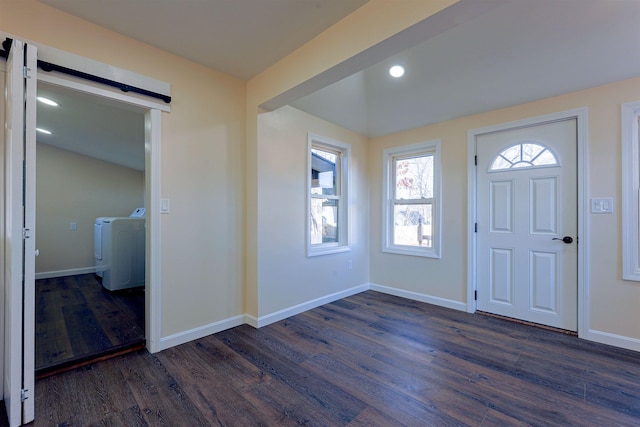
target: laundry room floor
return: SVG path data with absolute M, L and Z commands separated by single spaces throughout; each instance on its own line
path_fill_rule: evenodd
M 36 316 L 35 353 L 36 375 L 41 375 L 68 366 L 73 366 L 77 364 L 144 344 L 144 307 L 145 303 L 144 288 L 137 288 L 113 292 L 108 291 L 101 285 L 100 278 L 93 273 L 55 278 L 36 280 Z

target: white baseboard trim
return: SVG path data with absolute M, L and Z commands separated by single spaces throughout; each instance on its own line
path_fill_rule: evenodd
M 370 290 L 461 311 L 467 311 L 466 303 L 377 284 L 367 283 L 297 305 L 260 317 L 247 314 L 243 314 L 165 337 L 160 339 L 160 351 L 244 324 L 259 328 L 331 302 L 359 293 Z M 632 338 L 590 329 L 586 335 L 579 338 L 617 347 L 640 352 L 640 339 Z
M 244 317 L 245 319 L 245 323 L 250 326 L 257 329 L 258 327 L 259 319 L 254 316 L 247 314 L 245 314 Z
M 245 322 L 245 315 L 240 315 L 209 324 L 178 333 L 160 339 L 160 350 L 163 350 L 217 333 L 241 325 Z
M 295 315 L 312 309 L 368 290 L 372 290 L 392 295 L 453 309 L 462 311 L 466 311 L 466 304 L 461 302 L 446 299 L 376 284 L 367 283 L 349 289 L 331 294 L 284 309 L 267 315 L 258 317 L 248 314 L 240 315 L 165 337 L 160 339 L 160 350 L 162 350 L 185 343 L 241 325 L 246 324 L 255 328 L 260 328 Z
M 41 279 L 53 278 L 84 274 L 95 273 L 96 269 L 95 267 L 87 267 L 85 268 L 80 268 L 64 270 L 53 271 L 36 273 L 35 278 L 36 280 Z
M 248 319 L 251 322 L 246 322 L 250 325 L 259 328 L 284 319 L 303 312 L 340 299 L 363 292 L 370 289 L 369 284 L 364 284 L 349 289 L 331 294 L 284 309 L 267 315 L 256 318 L 252 316 Z
M 466 303 L 461 302 L 419 293 L 372 283 L 370 285 L 370 289 L 376 291 L 400 297 L 444 307 L 461 311 L 466 311 L 467 307 Z
M 588 336 L 580 336 L 580 338 L 617 347 L 640 352 L 640 339 L 637 339 L 601 331 L 589 329 L 587 335 Z

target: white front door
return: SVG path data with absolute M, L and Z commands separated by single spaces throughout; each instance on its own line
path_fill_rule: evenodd
M 478 135 L 476 139 L 477 167 L 477 306 L 478 310 L 577 332 L 577 142 L 576 118 L 527 127 Z
M 4 277 L 5 295 L 4 303 L 5 315 L 4 398 L 10 425 L 15 426 L 33 421 L 34 417 L 34 361 L 35 305 L 35 171 L 34 167 L 35 153 L 36 49 L 14 39 L 7 62 L 6 84 L 5 163 L 5 267 Z

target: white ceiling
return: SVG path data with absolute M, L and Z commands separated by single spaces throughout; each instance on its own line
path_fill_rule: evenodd
M 51 106 L 37 102 L 37 127 L 52 131 L 51 135 L 37 133 L 37 142 L 42 143 L 137 170 L 144 170 L 144 112 L 133 106 L 39 81 L 38 86 L 38 95 L 56 101 L 60 106 Z
M 640 0 L 510 0 L 502 5 L 375 65 L 292 103 L 295 107 L 368 136 L 376 137 L 482 112 L 558 95 L 640 75 Z M 407 70 L 401 79 L 390 78 L 388 70 L 392 64 L 403 64 Z
M 412 47 L 399 53 L 390 42 L 384 60 L 291 103 L 297 108 L 373 138 L 450 119 L 543 98 L 640 75 L 640 0 L 463 0 L 453 9 L 459 18 L 446 11 L 429 18 L 423 40 L 415 40 Z M 243 79 L 256 75 L 363 4 L 367 0 L 191 0 L 185 1 L 133 0 L 38 0 L 126 35 Z M 394 81 L 386 72 L 391 63 L 402 63 L 408 70 L 403 78 Z M 480 15 L 468 12 L 480 4 L 484 8 Z M 440 25 L 442 31 L 427 31 Z
M 247 80 L 269 67 L 368 1 L 366 0 L 177 0 L 38 0 L 44 3 L 104 27 L 202 64 L 206 66 Z

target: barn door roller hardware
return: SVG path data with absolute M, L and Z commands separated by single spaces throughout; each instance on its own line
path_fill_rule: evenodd
M 41 60 L 38 60 L 37 63 L 39 68 L 46 72 L 55 71 L 94 82 L 117 88 L 124 92 L 132 92 L 159 99 L 168 104 L 171 102 L 171 96 L 165 95 L 137 87 L 129 85 L 80 71 Z M 3 50 L 0 50 L 0 56 L 6 58 L 8 57 L 13 40 L 10 38 L 6 38 L 2 43 Z
M 37 62 L 39 68 L 46 72 L 54 71 L 91 81 L 115 87 L 124 92 L 132 92 L 148 96 L 159 99 L 167 103 L 171 103 L 171 96 L 161 94 L 108 79 L 58 65 L 46 61 L 38 60 Z
M 12 45 L 13 39 L 9 38 L 6 38 L 2 43 L 2 50 L 0 50 L 0 57 L 7 58 L 8 58 L 9 53 Z

